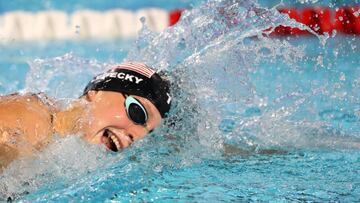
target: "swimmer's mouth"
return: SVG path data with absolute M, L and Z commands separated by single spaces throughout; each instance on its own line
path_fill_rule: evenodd
M 117 152 L 125 148 L 123 143 L 122 142 L 115 134 L 115 133 L 108 129 L 105 129 L 103 133 L 103 135 L 102 140 L 105 146 L 110 150 L 114 152 Z M 131 140 L 130 145 L 132 141 L 133 142 L 132 136 L 129 136 L 130 140 Z
M 122 143 L 120 141 L 113 132 L 107 129 L 105 129 L 103 133 L 103 142 L 107 148 L 111 150 L 112 151 L 117 152 L 123 148 L 122 145 Z

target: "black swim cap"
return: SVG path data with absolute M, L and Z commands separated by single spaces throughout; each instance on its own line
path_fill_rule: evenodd
M 159 74 L 145 64 L 136 62 L 127 62 L 119 65 L 113 66 L 110 70 L 95 77 L 89 82 L 84 91 L 83 95 L 85 95 L 88 91 L 92 90 L 101 91 L 111 91 L 123 93 L 131 95 L 135 95 L 143 97 L 149 100 L 153 103 L 160 113 L 163 118 L 166 117 L 166 113 L 170 110 L 171 101 L 170 92 L 170 87 L 169 81 L 161 78 Z

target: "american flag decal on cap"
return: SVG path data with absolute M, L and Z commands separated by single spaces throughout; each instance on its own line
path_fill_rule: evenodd
M 117 65 L 115 68 L 125 69 L 133 71 L 145 76 L 149 78 L 156 72 L 143 63 L 137 62 L 124 62 L 124 63 Z

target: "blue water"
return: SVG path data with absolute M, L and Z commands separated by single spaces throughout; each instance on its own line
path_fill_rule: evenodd
M 52 58 L 66 55 L 67 54 L 72 54 L 87 60 L 95 59 L 100 62 L 116 63 L 123 60 L 127 53 L 132 42 L 132 40 L 120 41 L 112 42 L 114 41 L 100 42 L 80 42 L 62 41 L 42 44 L 37 42 L 35 43 L 13 43 L 0 46 L 2 53 L 0 57 L 1 72 L 0 79 L 0 93 L 9 93 L 20 90 L 25 88 L 25 83 L 26 75 L 29 70 L 29 62 L 35 59 L 41 59 Z M 10 80 L 12 84 L 8 84 Z
M 88 145 L 75 136 L 60 139 L 32 160 L 18 160 L 0 176 L 0 200 L 16 199 L 25 202 L 110 202 L 114 201 L 125 202 L 304 202 L 360 202 L 360 70 L 359 65 L 360 39 L 353 36 L 308 37 L 270 38 L 262 36 L 262 30 L 270 26 L 294 23 L 274 11 L 261 8 L 246 0 L 236 5 L 226 1 L 214 1 L 197 7 L 186 15 L 181 23 L 159 34 L 144 29 L 135 41 L 92 42 L 82 43 L 68 42 L 39 45 L 34 44 L 3 46 L 1 58 L 0 92 L 4 94 L 16 91 L 42 91 L 63 101 L 78 97 L 89 78 L 94 74 L 104 70 L 106 64 L 115 63 L 124 59 L 143 60 L 157 68 L 167 70 L 173 83 L 174 107 L 165 125 L 143 140 L 121 153 L 108 153 L 101 147 Z

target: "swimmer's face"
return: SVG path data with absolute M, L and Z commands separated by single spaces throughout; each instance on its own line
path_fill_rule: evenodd
M 95 144 L 102 144 L 108 149 L 114 151 L 118 151 L 127 147 L 134 142 L 143 138 L 156 127 L 160 125 L 161 121 L 161 115 L 157 109 L 148 99 L 141 97 L 131 95 L 136 99 L 137 99 L 147 112 L 147 122 L 143 125 L 137 124 L 132 120 L 129 117 L 126 111 L 124 95 L 120 93 L 107 91 L 89 91 L 87 94 L 87 99 L 89 102 L 89 113 L 85 119 L 86 121 L 84 125 L 84 139 L 90 143 Z

